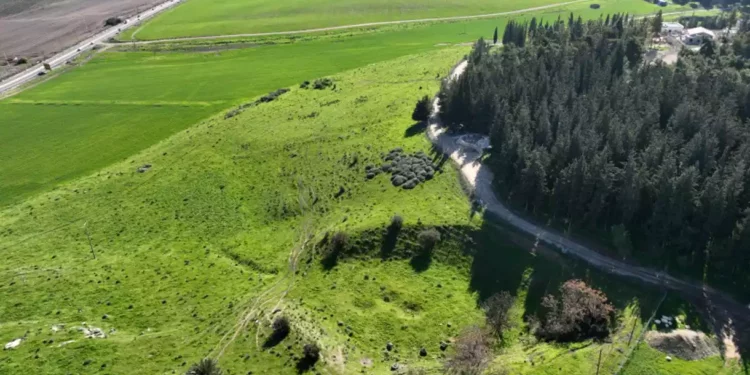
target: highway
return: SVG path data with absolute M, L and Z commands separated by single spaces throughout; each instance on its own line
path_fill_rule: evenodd
M 179 4 L 182 0 L 169 0 L 145 11 L 124 20 L 121 24 L 110 27 L 59 53 L 50 58 L 44 60 L 53 70 L 64 66 L 66 62 L 91 49 L 99 43 L 105 42 L 128 28 L 136 26 L 161 12 Z M 0 82 L 0 95 L 15 89 L 38 77 L 40 72 L 45 71 L 44 65 L 40 63 L 6 79 Z

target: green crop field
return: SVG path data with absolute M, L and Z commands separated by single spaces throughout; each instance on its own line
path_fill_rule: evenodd
M 495 292 L 506 289 L 518 297 L 512 311 L 515 328 L 507 332 L 492 366 L 526 374 L 589 374 L 595 371 L 600 351 L 604 354 L 600 367 L 610 373 L 624 359 L 632 326 L 636 335 L 660 298 L 660 293 L 605 276 L 561 259 L 528 253 L 532 243 L 473 214 L 453 165 L 445 162 L 441 173 L 410 191 L 392 187 L 386 176 L 365 179 L 365 165 L 380 163 L 383 153 L 395 147 L 436 156 L 409 116 L 416 98 L 437 91 L 441 76 L 467 51 L 464 47 L 450 47 L 411 55 L 331 76 L 336 86 L 323 90 L 294 88 L 274 101 L 248 108 L 228 120 L 220 113 L 92 175 L 63 183 L 54 191 L 42 193 L 0 211 L 0 248 L 5 259 L 1 264 L 0 343 L 24 337 L 18 349 L 0 352 L 0 373 L 184 373 L 189 365 L 210 354 L 230 373 L 298 373 L 303 343 L 316 342 L 323 348 L 323 359 L 313 370 L 320 373 L 390 373 L 392 363 L 437 373 L 450 348 L 441 352 L 440 341 L 450 342 L 465 325 L 483 324 L 478 302 Z M 540 298 L 570 277 L 579 277 L 604 290 L 621 312 L 611 341 L 604 343 L 549 344 L 536 342 L 527 332 L 522 315 L 537 310 Z M 351 246 L 334 265 L 322 261 L 319 242 L 334 230 L 348 233 Z M 413 255 L 418 231 L 436 226 L 443 237 L 431 257 Z M 278 311 L 290 318 L 293 332 L 278 345 L 269 346 L 269 323 Z M 395 213 L 404 217 L 404 228 L 395 242 L 386 247 L 383 231 Z M 87 340 L 82 329 L 100 328 L 108 337 Z M 712 358 L 697 362 L 704 368 L 719 371 L 722 361 Z M 176 93 L 158 99 L 177 101 L 187 100 Z M 385 343 L 392 342 L 396 350 L 384 352 Z M 142 174 L 135 169 L 147 164 L 151 167 Z M 65 86 L 52 81 L 49 88 Z M 418 355 L 423 346 L 428 356 Z
M 407 25 L 364 31 L 304 38 L 287 38 L 251 48 L 196 53 L 106 52 L 80 67 L 11 98 L 0 101 L 0 114 L 9 126 L 0 127 L 0 137 L 9 140 L 0 152 L 0 206 L 120 160 L 203 118 L 271 90 L 371 63 L 438 48 L 447 44 L 471 42 L 482 36 L 490 38 L 495 27 L 503 28 L 508 17 L 459 22 Z M 656 10 L 652 5 L 636 0 L 605 0 L 599 10 L 591 9 L 587 2 L 524 15 L 552 18 L 572 12 L 586 18 L 594 18 L 610 12 L 643 12 Z
M 691 7 L 672 4 L 663 9 L 651 3 L 638 0 L 605 0 L 599 1 L 587 0 L 575 1 L 535 0 L 522 2 L 516 1 L 490 1 L 484 0 L 467 2 L 454 0 L 433 1 L 423 0 L 405 2 L 400 0 L 378 1 L 369 0 L 345 1 L 318 0 L 312 1 L 287 1 L 283 2 L 264 0 L 245 1 L 233 0 L 216 1 L 202 0 L 190 0 L 148 22 L 143 26 L 130 29 L 120 36 L 121 40 L 137 39 L 141 40 L 250 33 L 261 33 L 285 31 L 292 31 L 376 22 L 448 17 L 506 12 L 558 4 L 568 4 L 535 12 L 556 17 L 555 13 L 564 10 L 586 11 L 594 3 L 601 5 L 599 10 L 591 10 L 599 14 L 619 12 L 634 14 L 653 13 L 660 9 L 666 12 L 693 11 Z

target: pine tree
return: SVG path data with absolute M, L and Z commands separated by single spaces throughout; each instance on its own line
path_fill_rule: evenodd
M 495 44 L 496 45 L 498 41 L 498 28 L 496 27 L 494 31 L 493 40 L 493 44 Z
M 651 26 L 651 30 L 654 35 L 658 35 L 661 32 L 663 23 L 663 17 L 662 10 L 659 10 L 657 14 L 652 19 Z

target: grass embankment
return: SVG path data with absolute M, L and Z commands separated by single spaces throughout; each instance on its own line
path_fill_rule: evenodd
M 546 0 L 493 2 L 484 0 L 463 2 L 453 0 L 440 2 L 420 0 L 406 4 L 399 1 L 356 1 L 317 0 L 310 2 L 277 2 L 265 0 L 246 2 L 236 0 L 217 3 L 205 0 L 189 1 L 159 16 L 140 27 L 134 27 L 119 36 L 120 40 L 148 40 L 185 37 L 293 31 L 377 22 L 452 17 L 506 12 L 572 2 L 563 0 Z M 555 19 L 558 12 L 568 12 L 602 14 L 619 12 L 634 14 L 654 13 L 661 8 L 664 12 L 691 11 L 692 7 L 673 4 L 663 8 L 640 0 L 592 0 L 528 13 Z M 591 4 L 600 4 L 600 9 L 590 9 Z
M 510 366 L 521 373 L 591 373 L 600 349 L 604 348 L 603 368 L 612 368 L 621 358 L 633 321 L 651 313 L 656 296 L 577 267 L 548 261 L 511 244 L 507 236 L 475 215 L 472 220 L 469 204 L 459 185 L 457 173 L 448 163 L 433 179 L 410 191 L 392 187 L 385 175 L 366 181 L 363 166 L 379 161 L 382 153 L 394 147 L 429 152 L 429 144 L 408 119 L 417 97 L 437 91 L 439 79 L 466 51 L 462 48 L 449 48 L 373 65 L 333 76 L 337 88 L 320 91 L 295 88 L 272 103 L 262 104 L 226 121 L 220 115 L 181 132 L 117 164 L 0 211 L 1 274 L 0 344 L 24 336 L 20 348 L 0 353 L 0 372 L 59 374 L 71 372 L 151 373 L 184 372 L 190 364 L 205 356 L 223 354 L 219 364 L 233 373 L 295 373 L 303 342 L 316 341 L 323 347 L 324 361 L 315 368 L 322 373 L 359 371 L 371 359 L 374 373 L 389 373 L 392 362 L 437 369 L 444 355 L 438 348 L 440 341 L 449 341 L 465 324 L 482 324 L 478 301 L 494 292 L 506 289 L 519 296 L 513 313 L 518 327 L 508 334 L 508 343 L 498 348 L 497 366 Z M 522 315 L 534 311 L 541 296 L 555 290 L 560 282 L 575 275 L 604 290 L 623 312 L 612 344 L 588 343 L 565 345 L 538 344 L 523 334 Z M 323 268 L 313 246 L 326 231 L 347 231 L 359 256 L 343 257 L 333 269 Z M 416 259 L 407 251 L 413 247 L 415 228 L 439 226 L 445 235 L 432 259 Z M 393 259 L 380 261 L 381 232 L 394 212 L 403 215 L 407 229 L 396 244 Z M 292 334 L 276 347 L 262 349 L 275 308 L 292 317 Z M 107 339 L 87 339 L 76 329 L 84 323 L 104 329 Z M 398 349 L 386 357 L 382 347 L 390 340 Z M 142 174 L 135 170 L 147 163 L 152 167 Z M 426 358 L 417 353 L 422 345 L 429 350 Z M 56 334 L 50 327 L 65 324 Z

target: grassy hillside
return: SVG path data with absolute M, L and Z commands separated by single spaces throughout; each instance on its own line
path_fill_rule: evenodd
M 97 368 L 106 363 L 110 372 L 123 373 L 136 367 L 141 374 L 185 369 L 180 363 L 199 359 L 215 346 L 254 297 L 283 276 L 288 255 L 300 236 L 302 224 L 311 219 L 316 234 L 330 227 L 381 225 L 396 211 L 408 209 L 407 223 L 416 223 L 417 218 L 437 224 L 455 222 L 456 212 L 469 212 L 452 168 L 421 189 L 407 192 L 388 187 L 387 181 L 364 183 L 363 164 L 387 148 L 396 146 L 427 150 L 427 141 L 421 137 L 403 138 L 414 97 L 437 88 L 436 76 L 450 67 L 464 51 L 452 49 L 425 57 L 378 66 L 337 78 L 337 91 L 297 91 L 230 120 L 213 119 L 183 132 L 117 165 L 2 211 L 0 241 L 5 260 L 2 264 L 1 342 L 26 335 L 27 340 L 18 351 L 2 352 L 1 372 L 67 373 L 85 371 L 84 361 L 91 358 Z M 104 340 L 87 340 L 74 328 L 84 322 L 116 332 Z M 320 197 L 312 213 L 299 213 L 299 184 Z M 358 168 L 348 168 L 340 159 L 359 153 Z M 67 324 L 62 332 L 54 335 L 49 328 L 55 324 Z M 137 173 L 134 169 L 147 163 L 154 165 L 147 173 Z M 92 258 L 84 223 L 90 235 L 97 258 Z M 332 198 L 342 185 L 347 192 L 336 199 Z M 60 348 L 61 342 L 77 340 Z M 341 105 L 325 104 L 338 100 Z
M 450 342 L 463 326 L 483 322 L 478 303 L 496 291 L 507 290 L 517 296 L 512 316 L 516 323 L 493 365 L 528 374 L 592 373 L 601 349 L 603 369 L 613 369 L 623 360 L 632 326 L 638 334 L 642 323 L 653 311 L 661 293 L 607 277 L 563 260 L 533 255 L 526 250 L 536 245 L 473 214 L 452 166 L 445 163 L 443 171 L 411 191 L 393 187 L 386 176 L 365 179 L 365 165 L 379 163 L 383 153 L 395 147 L 430 153 L 430 146 L 409 118 L 416 98 L 437 91 L 439 80 L 465 52 L 465 48 L 445 48 L 332 75 L 336 87 L 320 90 L 294 88 L 274 101 L 249 108 L 233 118 L 212 117 L 116 164 L 0 211 L 0 249 L 5 259 L 0 265 L 0 344 L 24 337 L 19 349 L 0 352 L 0 373 L 183 373 L 190 364 L 206 356 L 220 357 L 220 365 L 234 373 L 297 373 L 302 344 L 315 341 L 323 348 L 323 360 L 313 371 L 323 373 L 353 373 L 369 367 L 368 372 L 388 374 L 393 363 L 436 371 L 453 349 L 439 350 L 440 341 Z M 536 311 L 540 298 L 571 277 L 579 277 L 604 290 L 621 311 L 611 343 L 541 344 L 525 333 L 523 314 Z M 333 230 L 349 233 L 351 248 L 336 264 L 322 264 L 319 241 Z M 426 227 L 438 227 L 443 238 L 431 257 L 414 256 L 416 234 Z M 267 348 L 270 320 L 279 313 L 290 317 L 293 333 L 278 345 Z M 405 228 L 393 246 L 385 246 L 382 230 L 396 212 L 404 217 Z M 101 328 L 109 337 L 86 340 L 80 326 Z M 390 340 L 397 350 L 386 353 L 382 347 Z M 151 167 L 143 174 L 135 171 L 148 163 Z M 429 355 L 418 355 L 423 346 Z
M 672 4 L 663 9 L 651 3 L 638 0 L 583 0 L 579 2 L 546 0 L 520 1 L 488 1 L 484 0 L 465 2 L 450 0 L 436 2 L 424 0 L 406 2 L 394 0 L 385 1 L 361 0 L 334 1 L 326 0 L 282 2 L 265 0 L 246 1 L 228 0 L 219 2 L 206 0 L 192 0 L 159 16 L 140 27 L 132 28 L 120 36 L 121 40 L 147 40 L 169 38 L 291 31 L 375 22 L 447 17 L 505 12 L 556 4 L 572 4 L 531 12 L 540 17 L 556 18 L 556 12 L 566 13 L 571 11 L 601 14 L 620 12 L 635 14 L 653 13 L 660 9 L 665 12 L 692 11 L 691 7 Z M 589 7 L 595 3 L 601 6 L 597 11 Z

